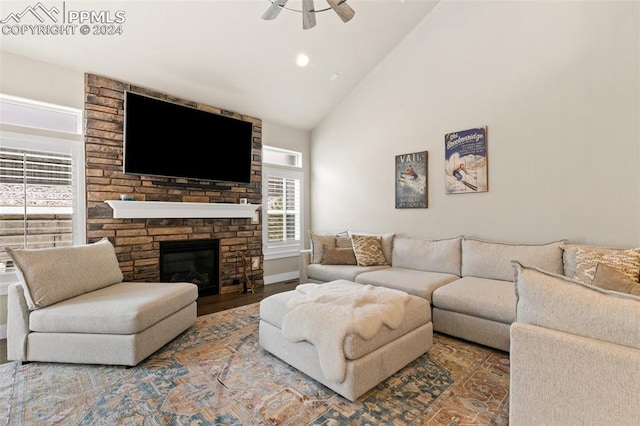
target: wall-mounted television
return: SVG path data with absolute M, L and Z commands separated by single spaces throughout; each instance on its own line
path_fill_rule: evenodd
M 252 131 L 252 124 L 249 122 L 182 105 L 148 96 L 126 91 L 124 109 L 124 150 L 123 172 L 128 174 L 236 183 L 251 183 L 252 148 L 253 144 Z

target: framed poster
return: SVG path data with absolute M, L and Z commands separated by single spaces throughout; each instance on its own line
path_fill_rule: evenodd
M 445 134 L 445 184 L 446 194 L 488 192 L 487 174 L 487 127 L 481 127 Z
M 428 155 L 427 151 L 422 151 L 408 154 L 398 155 L 395 158 L 396 201 L 396 208 L 427 208 L 427 163 Z

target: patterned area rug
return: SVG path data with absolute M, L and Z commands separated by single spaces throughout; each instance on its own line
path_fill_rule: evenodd
M 263 350 L 257 342 L 259 317 L 257 304 L 199 317 L 193 327 L 134 368 L 106 366 L 36 363 L 21 365 L 14 362 L 0 365 L 0 424 L 11 425 L 240 425 L 440 425 L 444 424 L 485 425 L 506 425 L 508 420 L 509 360 L 507 354 L 438 334 L 434 334 L 434 345 L 430 351 L 352 403 L 294 369 Z

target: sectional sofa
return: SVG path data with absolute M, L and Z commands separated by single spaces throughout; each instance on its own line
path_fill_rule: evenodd
M 311 233 L 312 248 L 300 252 L 300 282 L 325 282 L 340 279 L 398 289 L 427 299 L 431 304 L 433 330 L 509 352 L 510 358 L 509 425 L 514 426 L 569 425 L 638 425 L 640 417 L 640 265 L 640 248 L 626 249 L 574 244 L 564 240 L 541 244 L 509 244 L 487 241 L 461 236 L 449 239 L 431 240 L 391 234 L 380 234 L 375 237 L 380 242 L 378 261 L 371 261 L 371 254 L 360 259 L 354 233 L 325 234 Z
M 576 274 L 578 260 L 583 263 L 578 272 L 584 274 L 594 272 L 589 269 L 597 260 L 591 253 L 606 250 L 599 247 L 571 244 L 565 239 L 542 244 L 510 244 L 483 240 L 464 236 L 435 240 L 386 233 L 378 235 L 384 260 L 378 264 L 358 265 L 359 261 L 343 256 L 353 248 L 351 237 L 365 233 L 311 233 L 311 248 L 300 252 L 300 282 L 319 283 L 342 279 L 364 284 L 378 285 L 401 290 L 427 299 L 431 303 L 434 331 L 439 332 L 505 351 L 510 351 L 510 326 L 516 319 L 516 293 L 514 289 L 514 267 L 511 262 L 517 261 L 524 265 L 573 278 Z M 623 249 L 605 249 L 613 253 L 626 251 Z M 342 257 L 336 256 L 341 251 Z

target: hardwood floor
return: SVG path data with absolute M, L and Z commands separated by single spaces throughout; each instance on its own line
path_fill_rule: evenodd
M 266 285 L 257 289 L 255 293 L 247 293 L 245 294 L 235 293 L 200 297 L 197 302 L 198 308 L 197 315 L 200 316 L 258 302 L 267 297 L 274 294 L 295 289 L 299 282 L 294 280 Z
M 274 294 L 295 289 L 298 283 L 298 279 L 285 282 L 270 284 L 257 289 L 255 293 L 248 293 L 244 294 L 236 293 L 220 295 L 216 295 L 200 297 L 197 301 L 197 315 L 200 316 L 258 302 L 267 297 Z M 6 338 L 0 341 L 0 363 L 7 363 L 7 351 Z

